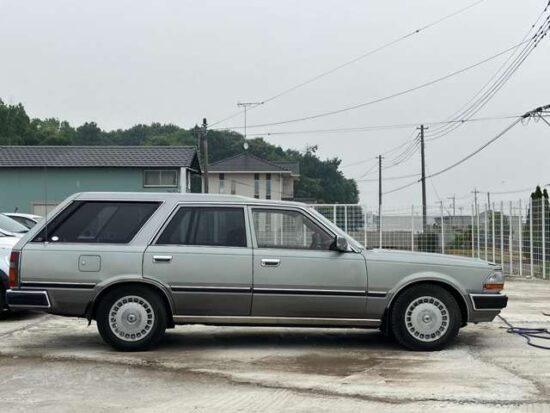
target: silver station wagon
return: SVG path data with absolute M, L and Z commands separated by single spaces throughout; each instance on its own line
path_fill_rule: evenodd
M 126 351 L 146 350 L 158 343 L 167 328 L 180 324 L 209 324 L 214 325 L 378 328 L 407 348 L 417 350 L 438 350 L 451 342 L 468 322 L 492 321 L 507 303 L 507 296 L 500 294 L 504 284 L 502 270 L 494 264 L 479 260 L 434 254 L 367 249 L 307 205 L 291 202 L 270 201 L 233 196 L 196 194 L 113 193 L 79 193 L 60 204 L 47 220 L 37 224 L 16 244 L 10 258 L 9 287 L 6 296 L 9 308 L 40 310 L 54 314 L 95 319 L 102 338 L 115 349 Z

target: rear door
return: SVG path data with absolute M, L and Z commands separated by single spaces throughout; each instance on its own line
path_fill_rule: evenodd
M 353 252 L 338 252 L 331 248 L 334 241 L 334 235 L 300 209 L 250 207 L 251 219 L 253 224 L 255 245 L 254 254 L 254 275 L 252 316 L 316 318 L 365 318 L 367 277 L 366 264 L 362 254 Z
M 184 203 L 177 208 L 144 254 L 143 271 L 145 277 L 155 278 L 171 288 L 176 308 L 176 315 L 215 316 L 246 316 L 250 315 L 252 278 L 252 251 L 250 237 L 247 229 L 247 218 L 244 206 L 189 205 Z

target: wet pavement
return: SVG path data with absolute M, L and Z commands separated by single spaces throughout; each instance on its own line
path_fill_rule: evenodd
M 183 326 L 169 331 L 156 351 L 135 353 L 116 353 L 103 343 L 93 323 L 90 327 L 85 320 L 30 313 L 14 313 L 4 317 L 0 324 L 0 411 L 68 411 L 190 411 L 353 411 L 371 409 L 381 411 L 423 411 L 429 407 L 449 411 L 550 411 L 550 352 L 528 347 L 523 338 L 507 334 L 501 321 L 486 324 L 470 325 L 462 329 L 455 343 L 443 351 L 427 353 L 405 351 L 375 330 Z M 550 327 L 550 318 L 541 313 L 550 311 L 550 282 L 535 280 L 517 280 L 506 283 L 510 302 L 503 314 L 513 325 Z

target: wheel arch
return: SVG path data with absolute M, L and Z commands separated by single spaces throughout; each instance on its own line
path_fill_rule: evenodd
M 164 303 L 166 311 L 168 317 L 167 324 L 169 328 L 174 327 L 173 315 L 174 313 L 174 305 L 171 297 L 166 288 L 161 284 L 149 279 L 137 278 L 139 279 L 124 279 L 116 280 L 105 285 L 99 290 L 92 300 L 88 303 L 86 311 L 86 317 L 90 323 L 91 320 L 96 318 L 96 314 L 97 307 L 102 298 L 109 292 L 115 289 L 136 286 L 145 287 L 159 295 Z
M 400 286 L 396 290 L 391 296 L 386 306 L 383 317 L 383 328 L 388 329 L 388 318 L 397 297 L 398 297 L 410 288 L 420 285 L 436 285 L 448 291 L 455 299 L 460 309 L 461 315 L 461 325 L 464 326 L 467 324 L 469 317 L 469 312 L 468 301 L 457 286 L 441 278 L 424 278 L 410 281 Z

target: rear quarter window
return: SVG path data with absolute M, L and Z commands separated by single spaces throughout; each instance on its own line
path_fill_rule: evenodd
M 129 243 L 149 218 L 156 210 L 160 204 L 159 202 L 115 202 L 93 201 L 76 201 L 70 205 L 36 236 L 33 242 L 43 242 L 86 243 L 109 243 L 122 244 Z

